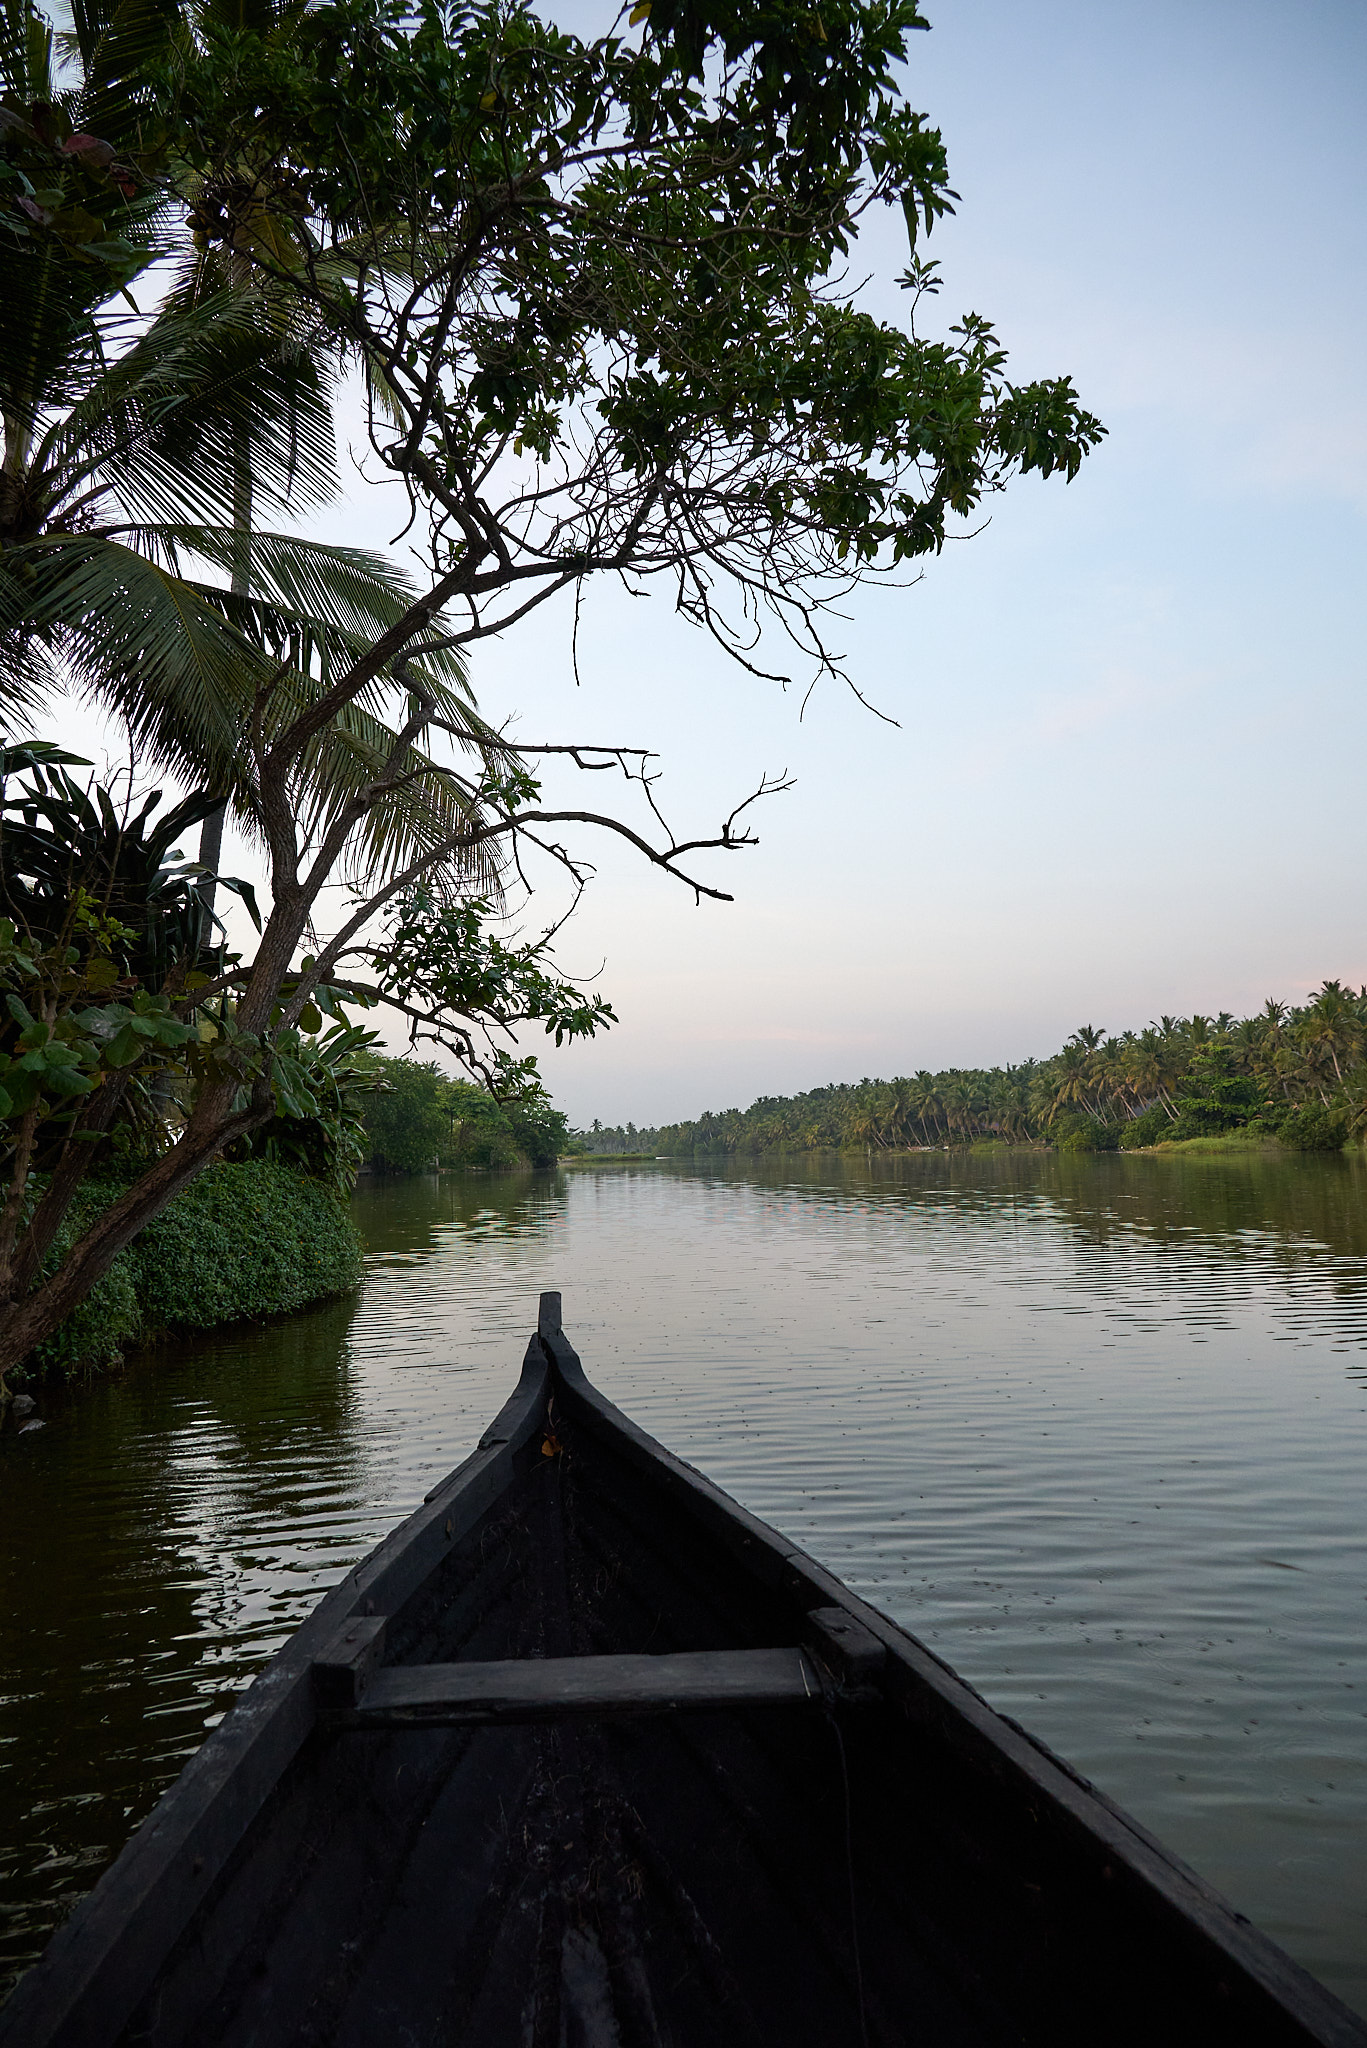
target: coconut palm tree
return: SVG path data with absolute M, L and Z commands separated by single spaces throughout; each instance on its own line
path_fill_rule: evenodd
M 972 1075 L 964 1070 L 951 1070 L 942 1091 L 942 1099 L 949 1132 L 962 1140 L 973 1136 L 974 1128 L 975 1094 Z
M 871 1105 L 866 1104 L 855 1111 L 850 1119 L 848 1129 L 850 1142 L 863 1146 L 871 1153 L 875 1143 L 880 1142 L 880 1128 L 877 1113 Z
M 1171 1119 L 1176 1113 L 1167 1084 L 1170 1064 L 1164 1040 L 1152 1025 L 1134 1036 L 1126 1048 L 1125 1063 L 1129 1084 L 1135 1104 L 1140 1111 L 1154 1101 L 1160 1101 Z
M 1078 1110 L 1090 1108 L 1089 1095 L 1091 1085 L 1090 1054 L 1079 1033 L 1070 1038 L 1058 1058 L 1050 1105 L 1053 1115 L 1068 1109 Z
M 1003 1070 L 995 1070 L 986 1077 L 985 1088 L 989 1126 L 999 1136 L 1011 1143 L 1019 1142 L 1029 1137 L 1029 1126 L 1026 1099 L 1027 1082 L 1019 1068 L 1009 1066 Z
M 903 1147 L 909 1142 L 911 1125 L 914 1118 L 915 1089 L 913 1084 L 907 1077 L 894 1077 L 888 1088 L 886 1099 L 888 1143 Z
M 941 1101 L 936 1079 L 928 1070 L 918 1070 L 912 1083 L 914 1113 L 921 1130 L 923 1140 L 928 1146 L 938 1141 L 940 1130 Z
M 1321 1065 L 1326 1057 L 1332 1065 L 1336 1082 L 1341 1088 L 1344 1078 L 1344 1063 L 1351 1064 L 1357 1055 L 1361 1041 L 1361 1028 L 1353 1000 L 1337 981 L 1326 981 L 1311 1003 L 1300 1014 L 1295 1026 L 1295 1037 L 1311 1060 Z
M 1126 1105 L 1126 1074 L 1124 1062 L 1125 1046 L 1123 1039 L 1113 1036 L 1106 1039 L 1094 1054 L 1092 1065 L 1093 1080 L 1096 1091 L 1095 1101 L 1096 1113 L 1100 1116 L 1110 1109 L 1123 1109 Z
M 1345 1067 L 1352 1064 L 1360 1055 L 1363 1028 L 1356 998 L 1337 981 L 1327 979 L 1311 1004 L 1311 1013 L 1318 1023 L 1334 1064 L 1337 1077 L 1342 1083 Z
M 49 697 L 72 686 L 124 720 L 141 759 L 196 788 L 225 796 L 250 826 L 253 813 L 253 726 L 262 741 L 411 606 L 412 588 L 389 564 L 361 550 L 326 547 L 285 532 L 250 532 L 251 509 L 297 516 L 335 492 L 337 467 L 326 376 L 268 296 L 250 287 L 173 291 L 153 318 L 132 315 L 113 287 L 156 282 L 175 251 L 175 224 L 131 158 L 94 130 L 95 120 L 119 108 L 115 61 L 95 35 L 74 84 L 63 80 L 51 30 L 30 9 L 0 16 L 0 73 L 10 124 L 47 201 L 25 236 L 0 236 L 0 287 L 8 313 L 0 333 L 4 444 L 0 475 L 0 702 L 12 722 L 32 723 Z M 322 830 L 352 793 L 372 779 L 394 744 L 386 717 L 397 679 L 383 675 L 365 701 L 322 733 L 302 762 L 297 799 L 307 821 Z M 461 801 L 453 783 L 433 775 L 415 743 L 401 790 L 358 847 L 358 870 L 406 857 L 449 833 Z M 404 671 L 411 694 L 463 731 L 479 731 L 460 665 L 448 655 Z M 243 461 L 252 480 L 244 526 Z

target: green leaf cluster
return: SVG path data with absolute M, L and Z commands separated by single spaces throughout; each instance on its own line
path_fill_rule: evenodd
M 350 1192 L 366 1153 L 366 1117 L 370 1098 L 386 1085 L 371 1053 L 376 1034 L 340 1020 L 319 1037 L 305 1037 L 296 1031 L 281 1031 L 274 1040 L 269 1072 L 276 1114 L 226 1149 L 227 1158 L 255 1157 L 293 1168 L 331 1186 L 340 1196 Z M 317 988 L 310 1014 L 321 1023 L 317 1000 L 340 1007 L 335 991 Z
M 1073 474 L 1102 431 L 1065 377 L 1015 385 L 989 322 L 969 313 L 939 342 L 865 314 L 831 283 L 870 206 L 898 206 L 907 222 L 917 296 L 935 287 L 916 240 L 954 207 L 942 137 L 902 96 L 909 36 L 928 25 L 911 0 L 833 0 L 818 11 L 656 0 L 640 35 L 572 36 L 517 0 L 332 0 L 292 17 L 288 38 L 209 16 L 162 76 L 160 96 L 178 109 L 184 178 L 206 197 L 195 215 L 202 233 L 232 241 L 239 217 L 227 200 L 248 180 L 257 205 L 308 248 L 308 292 L 368 365 L 387 460 L 431 505 L 436 565 L 556 573 L 610 566 L 647 572 L 706 556 L 712 575 L 761 576 L 763 567 L 892 564 L 930 552 L 1012 473 Z M 479 477 L 507 483 L 506 519 L 495 513 Z M 285 287 L 299 267 L 276 263 Z
M 361 1247 L 353 1223 L 334 1193 L 300 1173 L 263 1159 L 211 1167 L 144 1229 L 72 1316 L 42 1343 L 16 1380 L 63 1379 L 113 1363 L 126 1348 L 168 1336 L 292 1312 L 354 1286 L 361 1272 Z M 129 1183 L 126 1177 L 89 1182 L 71 1211 L 49 1261 L 54 1268 L 80 1230 Z
M 426 891 L 415 891 L 400 901 L 383 942 L 371 955 L 382 996 L 427 1019 L 433 1034 L 467 1060 L 472 1052 L 467 1027 L 509 1031 L 518 1024 L 539 1023 L 558 1046 L 610 1027 L 617 1015 L 603 997 L 584 993 L 552 971 L 548 939 L 509 944 L 492 927 L 493 905 L 476 897 L 445 904 Z M 490 1062 L 500 1096 L 538 1090 L 534 1061 L 517 1061 L 504 1052 Z
M 250 885 L 206 872 L 173 844 L 212 807 L 209 799 L 193 796 L 158 818 L 155 793 L 129 813 L 98 783 L 86 789 L 70 771 L 81 763 L 51 747 L 31 742 L 0 751 L 0 932 L 0 1157 L 24 1143 L 24 1119 L 35 1119 L 33 1167 L 49 1168 L 74 1140 L 110 1152 L 164 1150 L 206 1082 L 228 1075 L 240 1107 L 258 1084 L 269 1088 L 275 1113 L 232 1147 L 232 1156 L 261 1158 L 298 1168 L 346 1192 L 363 1157 L 361 1100 L 377 1083 L 363 1059 L 375 1035 L 348 1021 L 338 990 L 315 985 L 295 1026 L 284 1019 L 298 980 L 283 982 L 271 1033 L 249 1033 L 238 1028 L 232 991 L 237 960 L 223 945 L 208 897 L 209 886 L 234 891 L 255 911 Z M 118 1112 L 84 1131 L 92 1096 L 118 1091 Z
M 121 812 L 106 789 L 83 787 L 69 771 L 80 763 L 49 745 L 30 743 L 0 750 L 0 1123 L 0 1152 L 23 1142 L 23 1121 L 36 1118 L 37 1160 L 78 1133 L 89 1098 L 106 1085 L 118 1084 L 126 1120 L 146 1132 L 158 1122 L 149 1084 L 183 1067 L 187 1051 L 198 1039 L 189 992 L 228 964 L 205 893 L 208 877 L 173 844 L 210 806 L 193 798 L 155 819 L 159 797 L 150 795 L 136 812 Z M 248 885 L 213 877 L 217 883 L 252 900 Z

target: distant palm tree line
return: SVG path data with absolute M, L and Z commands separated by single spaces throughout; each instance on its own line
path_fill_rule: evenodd
M 1089 1024 L 1080 1027 L 1053 1057 L 987 1069 L 958 1069 L 831 1085 L 791 1097 L 763 1097 L 746 1110 L 710 1111 L 693 1121 L 651 1128 L 594 1126 L 577 1136 L 594 1153 L 710 1154 L 855 1147 L 881 1151 L 997 1140 L 1008 1144 L 1061 1143 L 1074 1150 L 1142 1145 L 1253 1126 L 1301 1147 L 1333 1147 L 1367 1132 L 1367 992 L 1329 980 L 1301 1007 L 1269 999 L 1258 1014 L 1241 1020 L 1230 1014 L 1161 1017 L 1143 1030 L 1112 1036 Z

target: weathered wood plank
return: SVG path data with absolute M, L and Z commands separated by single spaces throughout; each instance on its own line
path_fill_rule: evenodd
M 326 1716 L 334 1724 L 353 1728 L 525 1722 L 618 1715 L 820 1703 L 821 1682 L 805 1654 L 798 1648 L 763 1649 L 650 1655 L 630 1654 L 389 1667 L 373 1673 L 354 1708 L 338 1707 Z
M 358 1706 L 365 1688 L 383 1657 L 387 1624 L 387 1616 L 352 1616 L 313 1663 L 314 1694 L 320 1707 L 343 1708 Z
M 841 1606 L 826 1606 L 810 1610 L 807 1617 L 810 1643 L 823 1663 L 843 1679 L 857 1683 L 871 1681 L 885 1668 L 888 1648 L 871 1632 Z

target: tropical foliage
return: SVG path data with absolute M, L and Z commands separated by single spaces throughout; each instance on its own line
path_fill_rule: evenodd
M 510 1167 L 520 1165 L 551 1166 L 571 1145 L 567 1122 L 543 1094 L 502 1102 L 485 1090 L 445 1074 L 435 1065 L 402 1058 L 375 1059 L 374 1069 L 385 1085 L 365 1106 L 364 1138 L 367 1164 L 378 1172 L 413 1173 L 439 1166 Z
M 268 867 L 259 944 L 238 958 L 212 930 L 218 862 L 165 879 L 165 965 L 141 963 L 137 927 L 113 912 L 114 881 L 81 882 L 45 936 L 13 916 L 1 949 L 12 1026 L 9 1183 L 0 1226 L 0 1374 L 50 1335 L 151 1219 L 224 1150 L 298 1148 L 344 1177 L 357 1039 L 342 1005 L 384 1002 L 499 1097 L 539 1099 L 517 1030 L 535 1024 L 561 1042 L 611 1023 L 608 1005 L 561 982 L 547 949 L 590 871 L 583 835 L 608 831 L 702 895 L 723 896 L 698 859 L 752 843 L 743 802 L 709 835 L 665 827 L 646 749 L 553 735 L 511 744 L 473 706 L 468 650 L 592 577 L 664 582 L 678 610 L 758 670 L 757 626 L 778 626 L 806 678 L 839 672 L 821 623 L 857 582 L 933 554 L 1016 475 L 1072 477 L 1102 431 L 1064 377 L 1017 385 L 991 327 L 976 314 L 927 334 L 937 279 L 920 245 L 953 200 L 940 134 L 901 97 L 916 0 L 837 0 L 819 16 L 661 0 L 596 39 L 566 34 L 518 0 L 209 0 L 151 8 L 82 0 L 62 41 L 30 0 L 0 10 L 0 286 L 9 313 L 0 345 L 0 698 L 21 737 L 60 689 L 78 687 L 125 721 L 140 769 L 174 772 L 208 823 L 229 803 Z M 302 539 L 298 520 L 337 482 L 331 403 L 339 372 L 364 391 L 371 460 L 408 498 L 407 568 Z M 842 281 L 860 219 L 876 205 L 900 207 L 910 242 L 905 321 L 877 322 Z M 632 816 L 549 799 L 530 762 L 636 783 Z M 146 1168 L 73 1239 L 62 1234 L 93 1163 L 123 1144 Z M 565 889 L 529 938 L 512 920 L 548 877 Z M 74 807 L 30 748 L 27 789 Z
M 708 1112 L 694 1121 L 651 1129 L 594 1125 L 579 1136 L 593 1151 L 609 1153 L 717 1154 L 857 1147 L 879 1151 L 991 1141 L 1013 1144 L 1059 1143 L 1070 1149 L 1126 1148 L 1252 1129 L 1305 1149 L 1333 1148 L 1367 1133 L 1367 992 L 1329 980 L 1303 1006 L 1270 999 L 1254 1017 L 1164 1016 L 1144 1029 L 1111 1036 L 1091 1025 L 1081 1026 L 1056 1055 L 1003 1068 L 961 1069 L 824 1087 L 790 1098 L 762 1098 L 745 1111 Z
M 209 884 L 236 892 L 256 916 L 254 893 L 246 883 L 210 875 L 173 844 L 211 808 L 212 798 L 190 798 L 157 817 L 160 795 L 153 791 L 135 811 L 70 771 L 85 764 L 47 745 L 0 749 L 0 1045 L 0 1158 L 8 1169 L 9 1198 L 0 1221 L 0 1248 L 22 1282 L 25 1260 L 45 1260 L 77 1188 L 116 1157 L 152 1159 L 169 1149 L 205 1074 L 226 1062 L 248 1079 L 235 1025 L 230 955 L 207 901 Z M 237 1141 L 346 1187 L 356 1162 L 354 1095 L 370 1084 L 354 1065 L 372 1036 L 342 1021 L 319 1040 L 280 1037 L 269 1073 L 273 1113 Z M 322 1010 L 316 997 L 306 1021 L 321 1028 Z M 321 1004 L 335 1012 L 333 992 L 323 990 Z
M 318 1181 L 264 1160 L 214 1166 L 166 1207 L 111 1265 L 97 1287 L 34 1353 L 23 1376 L 29 1380 L 57 1379 L 111 1364 L 124 1349 L 169 1335 L 210 1329 L 241 1319 L 289 1313 L 350 1288 L 361 1275 L 361 1246 L 345 1206 Z M 89 1181 L 64 1228 L 69 1234 L 123 1190 L 127 1174 Z
M 75 1219 L 92 1230 L 172 1158 L 203 1090 L 228 1078 L 233 1090 L 222 1150 L 227 1159 L 291 1167 L 345 1194 L 366 1154 L 365 1103 L 387 1080 L 370 1051 L 376 1036 L 347 1019 L 338 989 L 318 981 L 289 1024 L 277 1015 L 268 1041 L 242 1030 L 234 979 L 238 956 L 229 951 L 208 897 L 211 886 L 236 892 L 255 916 L 255 895 L 246 883 L 211 875 L 174 843 L 211 809 L 212 798 L 191 798 L 162 813 L 155 791 L 135 809 L 72 772 L 85 765 L 49 745 L 0 749 L 0 1158 L 9 1187 L 0 1215 L 0 1257 L 17 1298 L 56 1291 Z M 402 912 L 430 937 L 427 977 L 408 966 L 389 933 L 374 987 L 343 992 L 352 1005 L 382 1001 L 400 970 L 409 994 L 441 976 L 444 1000 L 501 1017 L 532 1014 L 565 1036 L 582 1030 L 604 1007 L 546 976 L 535 947 L 513 948 L 482 936 L 467 904 L 466 987 L 440 941 L 444 913 L 428 905 Z M 526 1061 L 504 1055 L 511 1088 L 540 1100 Z M 113 1196 L 93 1203 L 81 1196 L 88 1181 L 107 1188 L 111 1172 L 121 1176 Z M 280 989 L 280 1011 L 296 995 L 296 980 Z
M 318 323 L 305 321 L 248 267 L 226 268 L 198 255 L 145 139 L 148 112 L 115 88 L 109 69 L 118 52 L 85 8 L 76 9 L 78 69 L 59 75 L 51 28 L 30 10 L 9 10 L 0 36 L 10 236 L 0 236 L 7 315 L 0 332 L 5 447 L 0 482 L 0 695 L 27 718 L 71 684 L 122 718 L 141 760 L 231 802 L 248 826 L 253 816 L 250 749 L 242 743 L 254 710 L 268 731 L 308 702 L 319 675 L 347 663 L 408 613 L 416 590 L 382 558 L 260 528 L 261 518 L 310 512 L 338 488 L 328 360 Z M 298 782 L 301 795 L 325 817 L 376 773 L 393 744 L 374 683 L 316 738 Z M 431 787 L 420 800 L 398 798 L 372 820 L 371 837 L 409 853 L 434 830 Z M 474 719 L 460 659 L 436 650 L 421 663 L 422 682 L 451 717 Z M 149 318 L 138 315 L 129 291 L 134 284 L 158 295 Z M 157 293 L 157 265 L 168 268 L 171 288 Z

